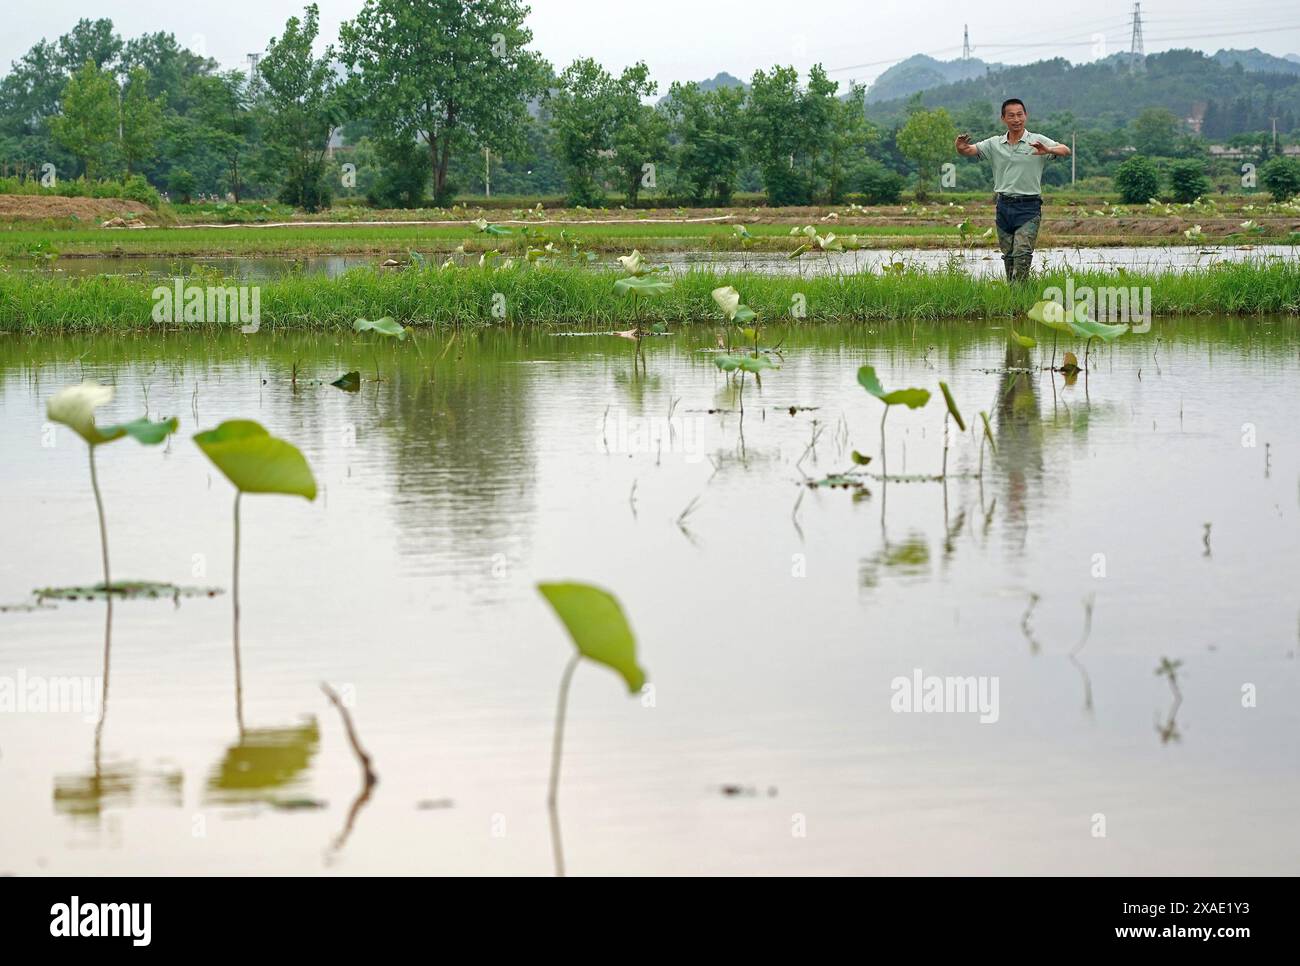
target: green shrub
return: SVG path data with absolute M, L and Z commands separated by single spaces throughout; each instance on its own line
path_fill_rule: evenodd
M 1300 162 L 1292 158 L 1275 157 L 1264 165 L 1260 172 L 1260 180 L 1276 202 L 1286 201 L 1300 194 Z
M 1116 189 L 1120 195 L 1121 202 L 1127 204 L 1142 204 L 1157 196 L 1159 189 L 1159 174 L 1154 164 L 1148 159 L 1139 155 L 1135 155 L 1122 163 L 1117 170 L 1114 179 Z
M 883 163 L 869 158 L 862 166 L 858 187 L 867 204 L 875 205 L 890 204 L 897 204 L 900 200 L 905 183 L 904 177 L 886 167 Z
M 1180 203 L 1191 203 L 1211 191 L 1211 184 L 1205 173 L 1203 164 L 1195 160 L 1179 160 L 1169 166 L 1169 178 L 1173 200 Z

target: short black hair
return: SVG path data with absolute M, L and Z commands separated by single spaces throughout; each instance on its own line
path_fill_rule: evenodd
M 1024 102 L 1018 98 L 1009 98 L 1002 103 L 1000 111 L 1000 116 L 1005 116 L 1005 113 L 1008 106 L 1016 104 L 1020 105 L 1027 113 Z

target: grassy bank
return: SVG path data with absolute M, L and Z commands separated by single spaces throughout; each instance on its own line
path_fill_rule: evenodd
M 614 292 L 615 273 L 570 267 L 480 268 L 476 267 L 393 271 L 358 269 L 335 279 L 318 276 L 293 276 L 260 284 L 261 326 L 309 329 L 346 327 L 359 317 L 391 316 L 406 324 L 431 325 L 504 323 L 627 328 L 635 322 L 690 323 L 720 319 L 709 293 L 720 285 L 733 285 L 763 320 L 775 324 L 792 320 L 792 306 L 806 305 L 805 321 L 843 321 L 1013 318 L 1029 308 L 1049 285 L 1066 286 L 1064 273 L 1046 273 L 1030 285 L 1012 288 L 1000 281 L 975 279 L 959 271 L 916 271 L 885 275 L 861 274 L 800 279 L 742 272 L 691 271 L 675 277 L 670 292 L 637 300 Z M 154 280 L 114 276 L 68 279 L 29 273 L 0 273 L 0 331 L 145 330 L 163 328 L 204 328 L 201 324 L 164 326 L 152 321 Z M 1278 263 L 1265 266 L 1223 265 L 1182 273 L 1073 272 L 1073 285 L 1149 287 L 1154 316 L 1300 314 L 1300 264 Z M 213 276 L 208 285 L 231 284 Z

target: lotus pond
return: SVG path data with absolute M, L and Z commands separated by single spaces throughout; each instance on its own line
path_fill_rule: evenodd
M 0 338 L 0 874 L 554 874 L 558 817 L 567 873 L 1286 874 L 1300 863 L 1295 834 L 1300 542 L 1300 438 L 1296 426 L 1300 324 L 1293 318 L 1156 320 L 1151 332 L 1091 347 L 1089 368 L 1071 376 L 1046 370 L 1050 340 L 1026 350 L 993 323 L 798 327 L 770 332 L 777 369 L 729 374 L 714 364 L 715 326 L 689 326 L 634 342 L 606 334 L 535 329 L 412 330 L 402 343 L 346 332 Z M 253 420 L 299 449 L 315 476 L 315 500 L 265 494 L 241 500 L 239 692 L 232 653 L 232 486 L 192 437 L 231 419 Z M 116 387 L 100 422 L 179 417 L 180 430 L 153 445 L 101 445 L 95 458 L 115 581 L 149 582 L 109 603 L 92 589 L 102 579 L 99 525 L 83 440 L 46 414 L 51 396 L 84 380 Z M 594 660 L 570 665 L 573 642 L 537 583 L 573 579 L 607 588 L 622 604 L 648 684 L 639 691 Z M 937 676 L 979 679 L 980 710 L 900 714 L 900 683 Z M 569 683 L 558 807 L 547 809 L 560 681 Z M 885 390 L 928 389 L 926 405 L 884 407 L 859 377 L 867 364 Z M 54 710 L 53 690 L 88 682 L 77 707 Z M 964 415 L 964 431 L 946 416 L 941 380 Z

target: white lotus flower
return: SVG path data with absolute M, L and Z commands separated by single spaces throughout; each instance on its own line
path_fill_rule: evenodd
M 58 393 L 47 402 L 47 414 L 50 420 L 66 425 L 78 433 L 90 445 L 95 445 L 104 440 L 95 427 L 94 409 L 110 402 L 113 396 L 113 387 L 93 382 L 85 382 L 79 385 L 69 386 Z
M 740 298 L 738 291 L 732 286 L 723 286 L 712 291 L 712 297 L 729 319 L 733 319 L 739 306 Z
M 636 275 L 640 274 L 644 264 L 644 260 L 639 251 L 634 249 L 630 255 L 620 256 L 616 259 L 629 274 Z

